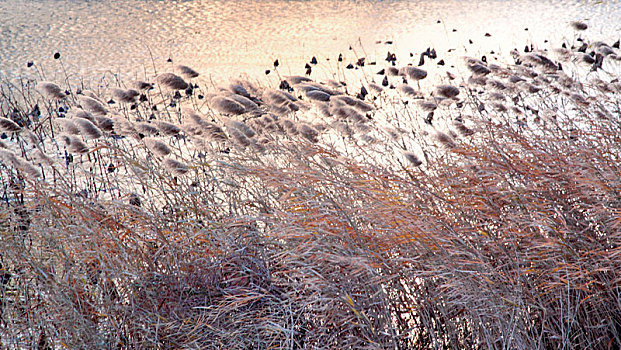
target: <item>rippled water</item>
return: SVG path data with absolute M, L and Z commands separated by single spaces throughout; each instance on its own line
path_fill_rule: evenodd
M 304 72 L 304 63 L 314 56 L 324 63 L 323 69 L 328 71 L 340 52 L 350 57 L 363 56 L 382 58 L 388 50 L 397 50 L 400 57 L 419 52 L 431 45 L 444 53 L 447 49 L 474 54 L 491 50 L 506 50 L 533 42 L 538 45 L 545 40 L 573 39 L 574 33 L 567 24 L 573 20 L 584 20 L 591 26 L 585 35 L 614 40 L 620 35 L 621 1 L 526 0 L 522 1 L 487 0 L 483 1 L 436 0 L 428 1 L 354 1 L 332 0 L 298 1 L 240 1 L 188 0 L 184 1 L 132 0 L 102 1 L 90 0 L 3 0 L 0 4 L 0 73 L 10 76 L 34 74 L 33 68 L 26 68 L 27 61 L 33 61 L 45 71 L 48 80 L 63 77 L 61 65 L 51 57 L 60 51 L 65 69 L 80 76 L 94 78 L 109 72 L 141 76 L 153 71 L 153 67 L 165 68 L 167 58 L 193 67 L 205 75 L 219 79 L 245 74 L 260 76 L 277 57 L 282 64 L 281 70 L 298 74 Z M 395 42 L 392 46 L 384 44 L 388 40 Z M 325 66 L 325 58 L 333 58 Z

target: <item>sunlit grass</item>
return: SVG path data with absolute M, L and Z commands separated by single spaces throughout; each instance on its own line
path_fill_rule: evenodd
M 617 51 L 611 47 L 603 68 L 587 75 L 591 65 L 581 67 L 581 52 L 564 53 L 563 69 L 544 53 L 519 55 L 515 65 L 490 64 L 471 58 L 464 61 L 471 76 L 446 78 L 427 91 L 417 85 L 423 74 L 410 68 L 397 69 L 395 75 L 367 76 L 354 92 L 354 82 L 322 84 L 300 77 L 283 77 L 282 90 L 241 81 L 219 88 L 206 88 L 190 67 L 176 67 L 187 80 L 170 72 L 157 75 L 153 85 L 142 83 L 103 87 L 103 94 L 47 82 L 4 83 L 1 88 L 3 145 L 0 166 L 2 197 L 0 249 L 0 348 L 345 348 L 472 349 L 615 348 L 621 344 L 620 251 L 621 172 L 619 165 L 621 134 Z

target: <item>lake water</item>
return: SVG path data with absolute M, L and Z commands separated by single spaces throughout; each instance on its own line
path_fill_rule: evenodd
M 431 45 L 441 54 L 450 49 L 461 54 L 479 54 L 491 51 L 505 51 L 531 43 L 541 46 L 544 40 L 573 40 L 576 33 L 567 25 L 574 20 L 586 21 L 590 27 L 584 35 L 600 39 L 617 40 L 620 34 L 621 1 L 530 0 L 518 1 L 487 0 L 479 1 L 439 0 L 363 1 L 329 0 L 301 1 L 127 0 L 106 1 L 84 0 L 1 0 L 0 9 L 0 74 L 12 77 L 19 75 L 34 76 L 34 70 L 25 65 L 31 60 L 46 73 L 46 78 L 50 80 L 63 78 L 62 67 L 53 58 L 54 52 L 61 52 L 64 68 L 70 74 L 94 79 L 108 72 L 140 77 L 153 72 L 153 67 L 165 69 L 169 57 L 177 64 L 185 64 L 216 80 L 240 75 L 261 76 L 277 57 L 281 63 L 281 71 L 299 74 L 304 72 L 304 64 L 314 56 L 321 62 L 314 75 L 333 70 L 336 57 L 342 52 L 348 61 L 363 56 L 383 60 L 388 50 L 398 53 L 398 58 L 407 59 L 411 51 L 415 55 Z

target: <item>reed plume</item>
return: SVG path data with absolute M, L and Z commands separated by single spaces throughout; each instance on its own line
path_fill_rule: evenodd
M 187 66 L 183 65 L 177 65 L 176 67 L 180 74 L 186 78 L 189 79 L 195 78 L 199 76 L 199 73 L 197 72 L 193 69 Z
M 144 135 L 155 135 L 159 133 L 159 129 L 155 126 L 150 123 L 146 122 L 138 122 L 133 125 L 137 132 Z
M 87 153 L 89 152 L 89 148 L 87 144 L 82 141 L 77 137 L 73 135 L 70 135 L 65 138 L 65 143 L 67 144 L 67 148 L 69 152 L 73 153 L 82 154 Z
M 89 139 L 98 139 L 103 135 L 101 130 L 90 121 L 86 119 L 80 118 L 76 118 L 72 120 L 75 124 L 79 130 L 79 132 L 84 138 Z
M 167 89 L 172 90 L 184 90 L 188 88 L 188 84 L 180 77 L 172 73 L 163 73 L 158 75 L 155 79 L 158 84 Z
M 136 102 L 137 98 L 140 94 L 137 90 L 131 89 L 126 89 L 128 90 L 117 88 L 115 88 L 111 90 L 112 97 L 123 103 L 132 103 Z
M 56 84 L 51 82 L 45 81 L 38 83 L 36 87 L 39 92 L 45 97 L 49 99 L 58 100 L 64 99 L 66 96 L 60 87 Z
M 246 108 L 240 103 L 231 98 L 223 96 L 214 96 L 209 102 L 210 107 L 216 111 L 222 114 L 229 115 L 238 115 L 246 113 Z
M 189 171 L 189 167 L 184 163 L 171 158 L 165 158 L 162 162 L 163 166 L 174 175 L 176 176 L 180 176 L 185 174 Z
M 150 151 L 159 156 L 162 157 L 166 156 L 171 153 L 171 150 L 166 143 L 165 143 L 159 139 L 150 137 L 146 137 L 142 139 L 142 140 Z
M 98 115 L 104 116 L 108 113 L 106 107 L 98 100 L 94 98 L 87 96 L 78 96 L 78 100 L 83 109 L 93 114 Z
M 572 28 L 578 31 L 583 31 L 587 29 L 588 29 L 588 25 L 586 23 L 579 21 L 571 21 L 570 24 Z
M 22 129 L 18 124 L 9 119 L 2 117 L 0 117 L 0 130 L 6 132 L 12 132 L 17 133 L 15 132 L 20 132 Z
M 181 130 L 177 125 L 163 121 L 156 121 L 156 123 L 157 127 L 161 134 L 162 134 L 166 136 L 175 136 L 179 134 Z
M 453 98 L 459 95 L 460 92 L 458 88 L 454 86 L 450 85 L 438 85 L 435 90 L 438 95 L 445 98 Z
M 63 118 L 58 118 L 54 120 L 56 124 L 61 127 L 61 128 L 65 133 L 73 135 L 77 135 L 81 132 L 80 131 L 76 124 L 71 119 Z
M 407 151 L 403 153 L 405 157 L 413 166 L 417 167 L 423 164 L 423 163 L 413 152 Z
M 319 90 L 308 90 L 305 92 L 305 96 L 310 100 L 315 101 L 329 101 L 330 99 L 330 94 L 324 92 Z

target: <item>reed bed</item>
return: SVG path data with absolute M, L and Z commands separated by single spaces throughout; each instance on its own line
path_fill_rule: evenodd
M 621 347 L 621 121 L 618 46 L 591 42 L 593 62 L 585 65 L 578 42 L 565 44 L 558 58 L 547 52 L 515 52 L 512 63 L 488 63 L 472 57 L 462 61 L 463 76 L 450 75 L 425 90 L 426 67 L 392 67 L 399 62 L 391 57 L 381 75 L 363 70 L 359 81 L 320 83 L 306 77 L 284 76 L 277 87 L 242 80 L 219 88 L 200 82 L 199 73 L 186 66 L 175 67 L 184 77 L 169 73 L 153 75 L 150 82 L 105 87 L 97 94 L 82 87 L 57 85 L 52 82 L 6 82 L 0 86 L 2 145 L 0 152 L 1 209 L 0 218 L 0 348 L 91 348 L 346 349 L 613 349 Z

